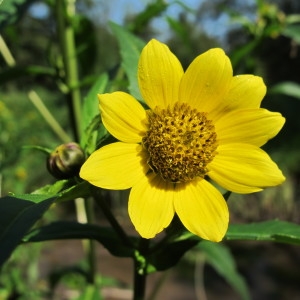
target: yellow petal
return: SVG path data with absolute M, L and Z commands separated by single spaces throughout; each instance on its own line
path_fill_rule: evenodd
M 284 124 L 285 120 L 280 113 L 271 112 L 265 109 L 248 109 L 246 110 L 236 110 L 226 114 L 216 121 L 215 125 L 215 129 L 217 133 L 217 139 L 220 144 L 237 143 L 246 143 L 258 146 L 261 146 L 278 133 Z
M 156 106 L 166 107 L 170 104 L 175 103 L 178 99 L 178 93 L 179 85 L 183 72 L 182 66 L 176 57 L 165 44 L 161 43 L 154 39 L 153 39 L 143 48 L 138 65 L 138 80 L 141 93 L 145 101 L 152 110 Z
M 227 94 L 225 95 L 223 100 L 211 113 L 212 118 L 216 119 L 221 115 L 227 112 L 238 109 L 259 108 L 262 100 L 266 93 L 266 87 L 261 77 L 250 75 L 239 75 L 233 77 L 231 83 L 230 88 Z
M 174 189 L 173 184 L 164 181 L 158 176 L 153 176 L 145 177 L 136 184 L 133 187 L 130 193 L 128 208 L 130 218 L 138 233 L 144 238 L 152 238 L 169 225 L 174 215 L 173 199 L 174 195 Z
M 247 144 L 228 144 L 224 145 L 220 145 L 217 149 L 218 154 L 208 166 L 209 170 L 208 176 L 221 186 L 230 191 L 238 193 L 248 193 L 260 191 L 262 188 L 274 186 L 281 184 L 285 179 L 282 173 L 275 163 L 271 159 L 263 150 L 255 146 Z
M 200 180 L 184 185 L 176 185 L 176 194 L 174 202 L 175 210 L 184 226 L 191 232 L 204 239 L 216 242 L 221 241 L 227 231 L 229 219 L 229 214 L 226 202 L 221 194 L 218 190 L 205 180 Z
M 127 189 L 130 188 L 145 175 L 148 170 L 146 160 L 147 158 L 141 145 L 135 144 L 128 144 L 120 142 L 117 142 L 103 147 L 92 154 L 83 165 L 80 172 L 80 177 L 86 180 L 92 184 L 99 187 L 108 189 L 117 190 Z
M 230 86 L 232 78 L 232 67 L 229 59 L 221 49 L 215 48 L 217 49 L 212 49 L 197 57 L 194 60 L 189 66 L 182 79 L 179 92 L 179 97 L 180 101 L 189 103 L 192 106 L 203 112 L 209 112 L 219 105 Z
M 126 93 L 122 92 L 116 92 L 109 94 L 102 94 L 98 95 L 99 101 L 99 105 L 103 124 L 110 133 L 119 140 L 124 142 L 131 143 L 136 143 L 141 142 L 142 137 L 147 129 L 147 120 L 146 111 L 138 101 L 130 95 Z

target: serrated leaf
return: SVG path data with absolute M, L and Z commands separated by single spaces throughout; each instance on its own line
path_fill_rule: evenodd
M 87 181 L 83 181 L 66 189 L 62 191 L 58 194 L 56 202 L 59 202 L 73 200 L 77 198 L 84 198 L 90 196 L 90 185 Z
M 56 195 L 63 190 L 70 186 L 70 185 L 68 180 L 59 180 L 55 182 L 56 183 L 46 185 L 34 191 L 31 195 L 37 194 L 38 195 Z
M 116 256 L 123 257 L 134 257 L 134 248 L 129 245 L 124 245 L 123 241 L 118 237 L 113 229 L 96 225 L 89 224 L 85 224 L 74 222 L 58 221 L 42 227 L 34 229 L 24 238 L 24 242 L 37 242 L 53 240 L 70 239 L 93 239 L 98 241 L 112 254 Z M 131 238 L 133 245 L 136 239 Z
M 262 222 L 258 223 L 244 224 L 231 224 L 226 234 L 225 239 L 230 240 L 256 240 L 271 241 L 283 243 L 296 244 L 300 245 L 300 225 L 293 223 L 284 221 L 276 220 L 272 220 L 270 221 Z
M 29 195 L 7 196 L 0 199 L 0 247 L 1 251 L 0 260 L 0 267 L 7 260 L 13 251 L 19 244 L 22 238 L 50 206 L 55 201 L 55 197 L 48 198 L 50 197 L 47 195 L 33 195 Z
M 137 76 L 138 63 L 140 54 L 145 44 L 143 41 L 132 34 L 122 27 L 116 24 L 111 22 L 110 26 L 114 34 L 118 41 L 120 48 L 120 52 L 122 60 L 122 66 L 129 80 L 129 84 L 128 88 L 131 95 L 137 99 L 142 101 L 142 97 L 139 90 Z
M 197 248 L 201 250 L 205 254 L 206 260 L 209 264 L 213 266 L 216 271 L 224 278 L 241 297 L 241 299 L 246 300 L 250 300 L 250 294 L 248 288 L 244 279 L 238 272 L 236 266 L 235 261 L 230 252 L 224 245 L 207 241 L 203 241 L 198 244 Z
M 270 90 L 271 93 L 283 94 L 289 96 L 296 97 L 294 98 L 300 99 L 300 86 L 298 83 L 294 82 L 290 82 L 286 81 L 288 82 L 282 82 L 273 86 Z
M 79 183 L 75 184 L 74 185 L 74 181 L 70 180 L 59 180 L 54 183 L 55 184 L 50 184 L 42 187 L 35 191 L 31 194 L 48 195 L 55 195 L 56 197 L 56 202 L 59 202 L 73 200 L 77 198 L 86 197 L 90 195 L 90 185 L 87 181 L 83 181 Z

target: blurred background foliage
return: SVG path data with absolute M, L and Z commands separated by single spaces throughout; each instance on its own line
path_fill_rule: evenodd
M 160 0 L 116 1 L 76 0 L 77 14 L 68 21 L 75 32 L 76 50 L 79 65 L 80 87 L 83 98 L 100 74 L 107 71 L 112 81 L 110 88 L 126 89 L 126 78 L 119 69 L 120 55 L 117 41 L 109 26 L 111 20 L 122 25 L 137 36 L 146 41 L 154 37 L 169 45 L 186 68 L 194 57 L 212 47 L 223 47 L 231 59 L 235 75 L 248 73 L 262 76 L 268 88 L 268 92 L 261 106 L 282 113 L 286 118 L 286 123 L 280 134 L 266 145 L 268 151 L 284 172 L 287 178 L 286 183 L 280 187 L 267 190 L 262 193 L 245 196 L 233 195 L 229 202 L 232 222 L 245 222 L 265 220 L 273 217 L 300 223 L 299 203 L 300 159 L 299 117 L 300 105 L 300 2 L 296 0 L 265 1 L 261 0 L 168 1 Z M 46 170 L 45 155 L 33 147 L 38 146 L 53 149 L 68 136 L 75 140 L 68 108 L 68 90 L 59 40 L 56 6 L 56 1 L 4 0 L 0 7 L 0 87 L 0 194 L 31 192 L 42 185 L 55 181 Z M 37 94 L 41 101 L 60 124 L 65 135 L 59 134 L 48 124 L 32 98 L 32 91 Z M 123 213 L 126 202 L 119 210 Z M 120 206 L 121 200 L 116 202 L 116 206 Z

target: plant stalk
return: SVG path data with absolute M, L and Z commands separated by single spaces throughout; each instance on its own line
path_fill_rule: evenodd
M 149 248 L 150 240 L 148 239 L 141 238 L 140 241 L 138 248 L 139 255 L 135 256 L 134 259 L 134 279 L 133 300 L 144 300 L 145 298 L 146 289 L 147 269 L 147 262 L 143 256 L 148 252 Z M 139 257 L 143 257 L 142 259 Z
M 88 240 L 87 243 L 87 257 L 89 268 L 88 277 L 88 281 L 90 284 L 94 284 L 97 271 L 96 256 L 96 242 L 93 240 Z M 90 224 L 94 223 L 95 216 L 94 213 L 94 203 L 92 198 L 87 198 L 89 199 L 84 199 L 85 211 L 86 211 L 87 221 Z
M 64 64 L 65 76 L 65 81 L 69 91 L 68 96 L 68 102 L 70 114 L 75 141 L 79 141 L 80 137 L 81 129 L 81 95 L 78 72 L 78 65 L 76 53 L 75 38 L 74 27 L 73 29 L 72 20 L 74 19 L 75 11 L 75 0 L 56 0 L 57 29 L 58 37 Z
M 133 294 L 134 292 L 133 299 L 134 300 L 143 300 L 145 299 L 146 283 L 146 276 L 148 276 L 144 273 L 140 273 L 139 270 L 139 261 L 138 263 L 136 259 L 135 261 L 134 268 L 134 289 Z

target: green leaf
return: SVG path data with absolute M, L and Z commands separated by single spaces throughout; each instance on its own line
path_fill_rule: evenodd
M 0 29 L 2 29 L 6 26 L 14 23 L 20 19 L 25 12 L 28 6 L 36 0 L 4 0 L 1 2 L 0 0 Z
M 292 39 L 299 45 L 300 43 L 300 25 L 287 25 L 282 32 L 283 35 L 288 37 Z
M 85 98 L 83 104 L 82 123 L 82 127 L 85 131 L 96 116 L 99 116 L 99 104 L 98 100 L 97 95 L 98 94 L 104 93 L 108 83 L 108 76 L 105 72 L 104 74 L 100 75 L 90 90 Z
M 38 195 L 57 195 L 57 194 L 70 186 L 69 180 L 58 180 L 53 184 L 49 184 L 42 187 L 34 191 L 31 195 L 37 194 Z
M 153 3 L 149 3 L 143 11 L 134 17 L 133 21 L 129 26 L 130 31 L 134 33 L 138 33 L 144 30 L 152 19 L 160 15 L 168 8 L 169 4 L 165 3 L 167 2 L 163 0 L 155 0 L 157 1 L 153 1 Z
M 98 138 L 101 140 L 107 133 L 107 131 L 101 123 L 99 108 L 99 103 L 97 98 L 97 94 L 104 93 L 107 86 L 109 80 L 108 75 L 105 73 L 100 76 L 92 87 L 84 100 L 83 107 L 83 116 L 82 120 L 83 124 L 83 131 L 80 143 L 81 147 L 85 150 L 86 154 L 88 155 L 94 151 L 95 151 L 97 144 Z
M 258 47 L 261 40 L 260 38 L 256 38 L 254 39 L 242 46 L 233 50 L 230 56 L 230 58 L 231 62 L 234 69 L 237 68 L 240 63 L 244 63 L 248 59 L 252 57 L 251 54 L 252 50 L 253 52 L 255 48 Z
M 77 198 L 90 196 L 90 185 L 87 181 L 83 181 L 79 183 L 74 184 L 74 180 L 58 180 L 53 184 L 44 186 L 33 192 L 32 194 L 47 195 L 55 195 L 56 197 L 56 201 L 54 202 L 59 202 L 73 200 Z
M 104 298 L 100 295 L 99 288 L 99 287 L 95 285 L 87 285 L 84 291 L 76 300 L 101 300 Z
M 150 251 L 149 255 L 145 255 L 148 264 L 147 269 L 147 273 L 151 273 L 157 271 L 161 271 L 166 270 L 176 265 L 183 255 L 189 250 L 199 243 L 200 238 L 193 236 L 188 239 L 183 239 L 177 240 L 164 244 L 162 244 L 158 247 L 156 247 L 155 251 Z
M 66 201 L 73 200 L 77 198 L 85 198 L 89 196 L 90 196 L 90 185 L 87 181 L 83 181 L 81 182 L 68 188 L 63 190 L 58 194 L 56 202 Z
M 48 198 L 50 197 L 47 195 L 29 195 L 7 196 L 0 199 L 0 247 L 1 251 L 0 260 L 0 267 L 7 260 L 13 251 L 18 245 L 23 237 L 34 224 L 38 220 L 54 201 L 55 197 Z
M 296 97 L 294 98 L 300 99 L 300 86 L 298 83 L 292 82 L 286 81 L 288 82 L 284 82 L 277 84 L 270 89 L 270 91 L 271 93 L 282 94 L 289 96 Z
M 72 239 L 93 239 L 98 241 L 103 244 L 104 247 L 107 248 L 110 253 L 116 256 L 123 257 L 134 257 L 134 248 L 124 244 L 118 237 L 113 229 L 90 224 L 85 224 L 74 222 L 58 221 L 45 226 L 34 229 L 24 238 L 24 242 L 38 242 L 51 240 Z M 132 238 L 133 243 L 136 241 Z
M 116 24 L 111 22 L 110 25 L 111 28 L 118 41 L 120 48 L 120 52 L 122 60 L 122 66 L 129 80 L 129 84 L 128 88 L 131 95 L 137 99 L 142 101 L 142 97 L 140 93 L 138 84 L 137 75 L 138 63 L 140 54 L 145 44 L 143 41 L 132 34 L 122 27 Z
M 230 252 L 224 245 L 207 241 L 203 241 L 198 244 L 197 248 L 201 250 L 205 255 L 207 262 L 214 267 L 217 272 L 230 284 L 241 297 L 241 299 L 246 300 L 250 299 L 250 294 L 248 288 L 244 279 L 237 271 L 235 261 Z
M 300 245 L 300 225 L 293 223 L 277 220 L 266 221 L 266 222 L 246 224 L 232 224 L 230 225 L 225 237 L 228 240 L 256 240 L 271 241 L 283 243 L 296 244 Z

